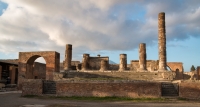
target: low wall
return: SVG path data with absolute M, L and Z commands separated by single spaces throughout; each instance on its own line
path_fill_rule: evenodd
M 194 82 L 190 81 L 192 82 L 183 82 L 179 83 L 179 97 L 193 99 L 200 99 L 200 82 Z
M 42 95 L 43 89 L 43 83 L 41 79 L 25 79 L 27 80 L 23 82 L 22 85 L 22 96 L 27 95 Z
M 161 96 L 161 84 L 159 83 L 142 82 L 130 83 L 69 83 L 57 82 L 57 95 L 60 96 L 89 96 L 102 97 L 109 96 L 128 97 L 137 98 L 141 97 L 152 98 L 156 98 Z

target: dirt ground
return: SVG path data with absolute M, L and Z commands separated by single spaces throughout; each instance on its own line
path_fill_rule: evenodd
M 45 99 L 27 98 L 21 97 L 21 93 L 19 92 L 0 92 L 0 107 L 200 107 L 200 102 L 196 101 L 181 101 L 163 102 L 140 102 L 122 101 L 109 102 L 105 101 L 85 101 L 67 100 L 49 99 Z

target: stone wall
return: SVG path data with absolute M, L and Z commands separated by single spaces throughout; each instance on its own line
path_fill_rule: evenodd
M 147 60 L 146 62 L 146 66 L 147 70 L 151 72 L 159 70 L 158 69 L 158 61 L 156 60 Z M 130 70 L 134 71 L 138 71 L 139 65 L 139 60 L 131 60 L 130 65 Z
M 109 57 L 89 57 L 89 69 L 92 70 L 100 70 L 101 64 L 101 60 L 109 61 Z
M 181 82 L 179 85 L 179 97 L 193 99 L 200 99 L 200 82 L 198 81 L 199 82 L 194 82 L 191 81 L 187 82 Z
M 38 79 L 45 79 L 46 77 L 46 64 L 41 63 L 37 62 L 34 62 L 34 63 L 33 67 L 34 65 L 33 70 L 33 78 Z
M 123 97 L 140 98 L 144 98 L 142 97 L 149 98 L 156 98 L 161 96 L 161 85 L 160 83 L 142 82 L 124 83 L 85 83 L 68 83 L 58 82 L 57 85 L 57 95 L 60 96 L 93 96 L 97 97 L 114 96 Z
M 38 79 L 26 79 L 26 81 L 23 81 L 22 86 L 22 96 L 29 95 L 42 95 L 43 88 L 43 84 L 42 80 Z

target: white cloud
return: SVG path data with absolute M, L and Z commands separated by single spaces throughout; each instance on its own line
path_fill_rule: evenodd
M 66 0 L 61 0 L 57 1 L 53 0 L 4 0 L 8 5 L 8 7 L 0 17 L 0 42 L 1 40 L 0 48 L 0 52 L 27 51 L 55 50 L 64 55 L 65 44 L 73 44 L 74 56 L 79 56 L 84 53 L 90 51 L 117 50 L 128 50 L 137 48 L 139 43 L 144 42 L 148 44 L 153 44 L 157 39 L 157 19 L 158 13 L 163 11 L 166 12 L 166 23 L 168 40 L 182 40 L 190 36 L 199 37 L 200 20 L 200 3 L 198 0 L 188 1 L 181 1 L 181 2 L 172 0 L 162 1 L 153 0 L 151 1 L 139 0 L 135 1 L 129 0 L 122 1 L 122 0 Z M 145 11 L 142 13 L 139 11 Z

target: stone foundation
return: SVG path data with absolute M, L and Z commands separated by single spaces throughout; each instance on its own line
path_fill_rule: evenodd
M 190 81 L 186 82 L 181 82 L 179 85 L 179 97 L 191 99 L 200 99 L 200 81 L 198 81 L 194 82 L 196 81 L 191 82 L 193 81 Z
M 28 79 L 22 83 L 22 96 L 29 95 L 42 95 L 43 88 L 43 84 L 42 80 L 38 79 Z

